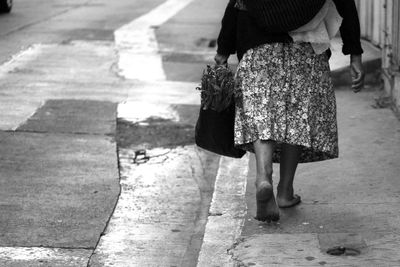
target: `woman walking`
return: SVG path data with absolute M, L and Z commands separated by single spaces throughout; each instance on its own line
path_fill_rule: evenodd
M 279 221 L 279 208 L 290 208 L 300 203 L 302 198 L 294 193 L 293 182 L 298 163 L 313 162 L 338 158 L 338 143 L 335 96 L 330 76 L 329 62 L 330 50 L 312 44 L 313 39 L 320 43 L 320 30 L 298 36 L 295 31 L 300 25 L 295 25 L 301 21 L 306 22 L 333 17 L 327 1 L 273 0 L 230 0 L 225 11 L 219 36 L 217 53 L 215 60 L 217 64 L 226 64 L 230 54 L 237 53 L 240 62 L 236 73 L 235 98 L 236 113 L 235 118 L 235 145 L 241 148 L 255 153 L 256 161 L 256 190 L 257 210 L 256 219 L 263 221 Z M 343 53 L 350 56 L 352 87 L 355 93 L 362 89 L 364 75 L 361 62 L 360 24 L 354 0 L 333 0 L 334 6 L 342 19 L 339 26 L 343 44 Z M 275 199 L 272 177 L 274 161 L 280 163 L 280 178 Z M 292 18 L 299 18 L 295 24 Z M 303 2 L 303 6 L 295 7 Z

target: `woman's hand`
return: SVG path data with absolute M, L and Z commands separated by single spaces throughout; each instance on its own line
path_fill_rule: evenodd
M 352 82 L 352 88 L 355 93 L 359 92 L 363 89 L 364 85 L 364 81 L 365 75 L 362 64 L 362 59 L 361 55 L 351 55 L 351 60 L 350 67 Z
M 215 54 L 217 55 L 214 58 L 214 59 L 217 65 L 226 65 L 228 60 L 228 56 L 223 55 L 219 54 Z

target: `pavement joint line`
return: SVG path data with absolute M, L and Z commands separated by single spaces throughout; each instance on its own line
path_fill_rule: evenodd
M 45 106 L 46 101 L 41 101 L 41 102 L 37 107 L 35 110 L 31 110 L 30 114 L 27 117 L 24 121 L 20 121 L 19 124 L 16 124 L 13 129 L 12 127 L 11 129 L 16 132 L 18 128 L 22 126 L 22 125 L 28 121 L 26 120 L 34 116 L 36 112 L 40 109 Z
M 45 134 L 64 135 L 68 135 L 87 136 L 99 136 L 114 137 L 115 133 L 113 134 L 106 134 L 94 133 L 76 132 L 56 132 L 38 131 L 20 130 L 18 130 L 19 125 L 16 130 L 6 130 L 2 132 L 13 133 L 18 133 L 37 134 Z
M 122 193 L 121 174 L 121 170 L 118 147 L 116 145 L 117 149 L 116 151 L 118 160 L 117 161 L 118 165 L 119 183 L 119 191 L 117 197 L 117 202 L 116 200 L 112 211 L 109 216 L 107 221 L 105 224 L 104 228 L 100 234 L 96 244 L 91 253 L 88 259 L 86 267 L 90 267 L 92 258 L 93 258 L 96 253 L 96 251 L 101 241 L 102 235 L 103 237 L 106 233 L 109 226 L 111 220 L 114 214 L 116 209 Z
M 116 150 L 117 163 L 118 173 L 118 181 L 119 191 L 117 197 L 117 201 L 115 201 L 113 209 L 109 216 L 104 228 L 100 234 L 96 244 L 94 247 L 92 252 L 88 259 L 86 267 L 90 267 L 92 259 L 96 253 L 97 248 L 98 248 L 101 241 L 101 239 L 106 233 L 114 214 L 117 208 L 122 193 L 121 172 L 121 166 L 120 147 L 119 149 L 117 142 L 115 146 Z

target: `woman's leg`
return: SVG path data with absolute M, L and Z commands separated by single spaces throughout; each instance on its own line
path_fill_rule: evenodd
M 272 179 L 273 166 L 272 157 L 274 149 L 274 141 L 264 141 L 258 140 L 254 143 L 254 147 L 256 159 L 256 166 L 257 170 L 256 179 L 256 189 L 257 211 L 256 219 L 262 221 L 279 221 L 279 211 L 276 202 L 275 197 L 273 192 Z
M 301 202 L 300 196 L 294 194 L 293 183 L 295 174 L 299 160 L 301 152 L 301 147 L 293 145 L 286 144 L 282 144 L 282 150 L 280 166 L 280 180 L 278 186 L 277 198 L 278 206 L 281 208 L 287 208 L 295 206 Z

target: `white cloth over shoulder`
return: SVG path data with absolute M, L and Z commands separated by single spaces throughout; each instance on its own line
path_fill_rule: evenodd
M 343 19 L 339 14 L 333 1 L 331 0 L 327 0 L 323 7 L 319 12 L 310 22 L 295 30 L 289 33 L 292 38 L 294 42 L 310 42 L 316 54 L 321 54 L 325 51 L 330 48 L 330 44 L 331 40 L 338 32 L 341 25 Z

